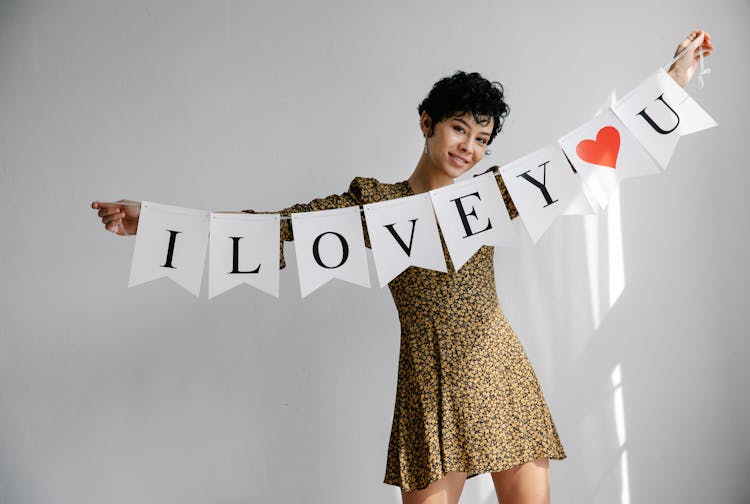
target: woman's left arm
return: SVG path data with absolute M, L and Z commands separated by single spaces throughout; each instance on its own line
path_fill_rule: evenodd
M 680 86 L 684 88 L 694 75 L 696 71 L 699 60 L 699 52 L 704 51 L 702 56 L 707 57 L 712 53 L 713 49 L 710 36 L 708 33 L 702 30 L 695 30 L 682 40 L 675 51 L 675 56 L 689 46 L 692 46 L 683 55 L 680 59 L 674 62 L 669 68 L 668 73 Z

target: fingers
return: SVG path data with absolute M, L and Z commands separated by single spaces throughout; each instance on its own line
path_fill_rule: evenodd
M 124 227 L 121 220 L 125 217 L 125 213 L 121 211 L 119 205 L 115 203 L 106 203 L 97 201 L 93 201 L 91 205 L 91 209 L 99 209 L 98 216 L 101 218 L 106 230 L 119 234 L 120 234 Z
M 93 209 L 106 209 L 121 206 L 117 203 L 110 203 L 106 202 L 94 201 L 91 205 L 92 210 Z
M 104 202 L 96 201 L 96 200 L 92 202 L 91 207 L 92 208 L 94 209 L 99 208 L 109 208 L 113 206 L 117 206 L 119 204 L 115 203 Z
M 692 32 L 682 40 L 677 47 L 675 51 L 674 56 L 676 56 L 687 49 L 689 46 L 695 42 L 695 32 Z
M 122 234 L 123 227 L 122 224 L 121 220 L 116 221 L 105 225 L 105 229 L 112 232 L 116 234 Z
M 114 212 L 114 213 L 103 217 L 101 221 L 105 224 L 107 224 L 115 220 L 120 220 L 125 217 L 125 216 L 124 212 Z
M 697 43 L 695 44 L 704 49 L 709 51 L 713 50 L 713 46 L 710 35 L 706 32 L 700 29 L 692 32 L 688 37 L 691 41 Z
M 103 208 L 99 210 L 98 215 L 100 217 L 106 217 L 111 215 L 120 213 L 121 209 L 117 206 L 113 206 L 111 207 Z M 123 215 L 124 217 L 124 213 L 123 211 Z
M 696 29 L 683 39 L 678 46 L 675 52 L 675 56 L 684 51 L 687 53 L 692 52 L 693 56 L 697 59 L 701 51 L 703 51 L 703 56 L 705 57 L 711 54 L 714 48 L 710 40 L 710 35 L 706 32 L 700 29 Z M 694 46 L 694 50 L 692 51 L 687 50 L 690 46 Z
M 704 38 L 703 32 L 700 30 L 695 30 L 689 34 L 686 38 L 688 42 L 688 46 L 692 45 L 698 48 L 702 45 Z

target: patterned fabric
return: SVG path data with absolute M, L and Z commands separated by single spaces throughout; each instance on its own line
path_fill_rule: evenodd
M 523 347 L 499 306 L 494 278 L 493 247 L 482 246 L 459 271 L 455 271 L 443 238 L 440 234 L 448 269 L 445 273 L 410 266 L 388 284 L 399 314 L 401 333 L 397 387 L 384 479 L 384 483 L 399 486 L 404 491 L 418 490 L 454 471 L 467 472 L 467 479 L 483 473 L 505 470 L 540 457 L 564 459 L 566 455 L 536 376 Z M 280 211 L 282 215 L 365 204 L 414 195 L 408 182 L 382 183 L 373 178 L 355 177 L 348 192 L 314 200 L 307 204 L 298 204 Z M 284 268 L 283 241 L 293 240 L 291 220 L 282 220 L 280 267 Z M 515 219 L 518 214 L 502 179 L 499 175 L 497 181 L 510 216 Z M 371 246 L 362 215 L 366 246 Z M 497 173 L 497 166 L 487 170 Z

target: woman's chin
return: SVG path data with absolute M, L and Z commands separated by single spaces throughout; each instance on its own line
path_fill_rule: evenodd
M 470 170 L 474 165 L 468 164 L 463 167 L 450 166 L 445 170 L 451 177 L 455 179 L 460 177 Z

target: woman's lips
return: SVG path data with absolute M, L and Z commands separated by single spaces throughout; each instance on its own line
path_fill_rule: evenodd
M 469 161 L 459 156 L 449 153 L 449 155 L 459 166 L 463 166 L 469 163 Z

